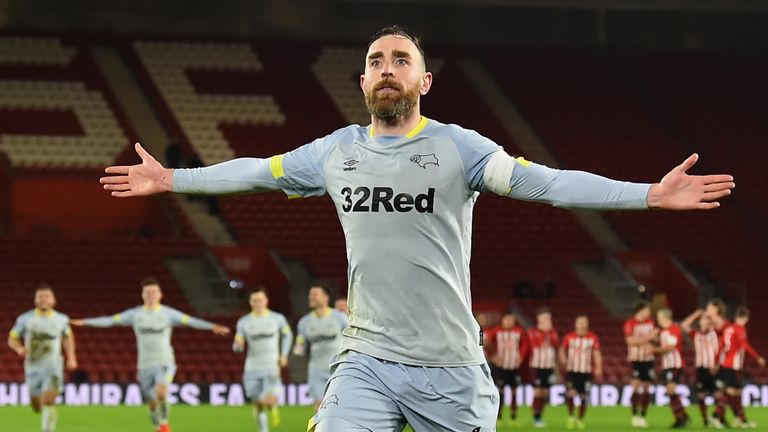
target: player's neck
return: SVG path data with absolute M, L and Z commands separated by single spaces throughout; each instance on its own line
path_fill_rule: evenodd
M 54 311 L 52 308 L 43 310 L 44 309 L 35 308 L 35 315 L 45 317 L 49 317 L 53 315 Z
M 327 316 L 330 312 L 330 307 L 328 306 L 322 306 L 315 309 L 314 312 L 317 316 L 322 317 Z
M 372 116 L 371 120 L 372 136 L 405 136 L 410 134 L 419 127 L 422 121 L 422 117 L 417 106 L 409 116 L 395 121 L 394 123 L 381 119 Z
M 259 317 L 261 317 L 267 315 L 269 311 L 267 308 L 266 308 L 259 311 L 255 310 L 252 310 L 252 315 Z
M 159 304 L 161 303 L 158 303 L 153 305 L 145 304 L 143 305 L 144 309 L 150 311 L 155 311 L 159 309 L 161 305 Z

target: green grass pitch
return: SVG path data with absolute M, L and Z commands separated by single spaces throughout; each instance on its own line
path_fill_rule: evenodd
M 88 407 L 59 407 L 59 421 L 58 432 L 90 432 L 95 431 L 118 432 L 153 432 L 145 407 L 104 407 L 92 406 Z M 250 409 L 246 407 L 178 406 L 171 408 L 171 427 L 174 432 L 255 432 L 257 428 L 251 418 Z M 629 427 L 629 409 L 623 408 L 590 407 L 586 418 L 587 430 L 616 432 L 634 430 Z M 39 417 L 27 407 L 0 407 L 0 432 L 27 432 L 39 430 Z M 281 432 L 302 432 L 306 430 L 307 420 L 312 413 L 309 407 L 281 407 L 282 424 L 270 431 Z M 652 407 L 649 414 L 650 431 L 668 430 L 673 419 L 669 407 Z M 558 431 L 565 430 L 566 411 L 564 407 L 548 407 L 543 416 L 549 427 L 545 430 Z M 500 423 L 497 430 L 503 432 L 532 430 L 530 410 L 522 407 L 519 414 L 519 426 L 512 428 Z M 759 424 L 759 430 L 768 427 L 768 408 L 748 408 L 748 417 Z M 688 408 L 692 421 L 687 430 L 696 431 L 703 429 L 697 408 L 692 406 Z

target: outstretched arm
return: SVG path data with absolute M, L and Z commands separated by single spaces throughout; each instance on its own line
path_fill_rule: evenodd
M 110 316 L 105 316 L 81 319 L 73 319 L 70 321 L 71 325 L 78 327 L 86 326 L 100 328 L 107 328 L 117 326 L 128 326 L 133 324 L 133 312 L 129 310 L 127 311 Z
M 222 336 L 229 334 L 230 331 L 228 327 L 220 325 L 198 318 L 193 317 L 172 308 L 172 323 L 176 326 L 185 326 L 199 330 L 207 330 L 211 331 L 215 334 Z
M 270 167 L 270 159 L 245 158 L 232 160 L 204 168 L 184 169 L 175 170 L 164 167 L 137 142 L 134 148 L 142 160 L 140 164 L 129 166 L 111 166 L 105 169 L 106 176 L 99 179 L 105 189 L 111 191 L 114 197 L 128 197 L 150 195 L 166 192 L 209 194 L 227 194 L 276 190 L 280 190 Z
M 519 159 L 515 160 L 501 150 L 489 157 L 483 177 L 486 189 L 517 199 L 548 203 L 558 207 L 595 209 L 600 210 L 628 210 L 653 209 L 681 210 L 710 209 L 719 207 L 718 200 L 730 194 L 735 185 L 732 176 L 725 174 L 699 176 L 686 173 L 698 161 L 698 155 L 694 154 L 664 176 L 659 183 L 646 184 L 617 181 L 586 172 L 554 169 Z

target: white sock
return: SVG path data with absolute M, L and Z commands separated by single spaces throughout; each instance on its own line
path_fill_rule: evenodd
M 55 406 L 43 406 L 42 410 L 41 425 L 43 432 L 51 432 L 55 431 L 57 419 L 57 410 Z
M 261 432 L 268 432 L 269 430 L 267 413 L 265 411 L 261 411 L 258 416 L 258 420 L 260 431 Z
M 167 424 L 168 422 L 169 416 L 170 406 L 167 401 L 161 401 L 158 407 L 160 424 Z
M 160 423 L 160 411 L 159 406 L 156 406 L 155 409 L 150 408 L 150 413 L 151 419 L 153 426 L 157 427 Z

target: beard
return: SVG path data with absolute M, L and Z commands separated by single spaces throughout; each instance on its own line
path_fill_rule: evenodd
M 413 111 L 417 104 L 420 95 L 418 82 L 412 89 L 404 90 L 403 86 L 392 80 L 385 79 L 377 84 L 372 90 L 364 95 L 367 109 L 370 114 L 378 119 L 383 121 L 389 125 L 394 125 L 400 120 L 409 116 Z M 398 91 L 395 93 L 389 93 L 379 94 L 378 90 L 388 87 Z

